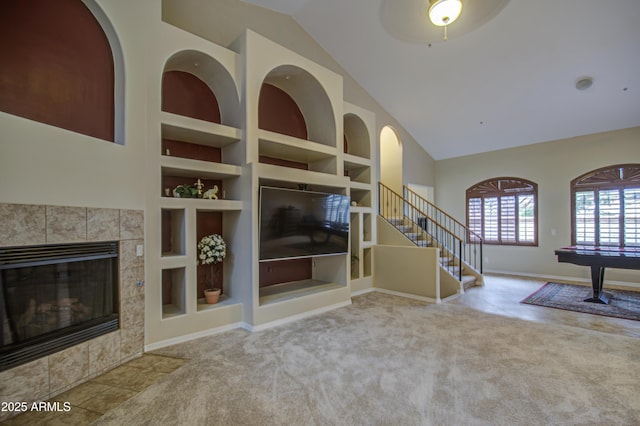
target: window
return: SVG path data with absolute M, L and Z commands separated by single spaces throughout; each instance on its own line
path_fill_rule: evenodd
M 585 245 L 627 247 L 640 247 L 640 164 L 624 164 L 605 167 L 589 172 L 575 179 L 571 183 L 572 217 L 572 245 Z
M 481 236 L 485 243 L 492 244 L 515 245 L 537 245 L 537 184 L 527 180 L 513 177 L 504 177 L 500 178 L 493 178 L 479 183 L 466 190 L 467 208 L 467 226 L 474 233 Z

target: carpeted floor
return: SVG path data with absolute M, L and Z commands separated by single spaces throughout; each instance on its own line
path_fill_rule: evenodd
M 592 296 L 592 288 L 584 286 L 549 282 L 521 302 L 528 304 L 574 311 L 613 317 L 640 321 L 640 292 L 606 289 L 606 293 L 610 298 L 609 304 L 602 304 L 585 302 L 583 300 Z
M 640 425 L 640 339 L 559 325 L 532 322 L 495 315 L 452 304 L 435 305 L 378 293 L 371 293 L 354 298 L 353 305 L 260 332 L 250 333 L 239 329 L 165 348 L 156 353 L 191 359 L 185 365 L 100 418 L 95 424 L 232 425 L 537 425 L 560 424 L 589 425 Z

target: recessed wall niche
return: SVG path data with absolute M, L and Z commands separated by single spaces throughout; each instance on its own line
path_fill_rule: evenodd
M 184 209 L 162 209 L 161 214 L 161 221 L 162 233 L 161 244 L 161 253 L 163 257 L 185 255 L 185 213 Z
M 99 20 L 83 1 L 49 2 L 37 2 L 17 1 L 3 2 L 0 23 L 4 33 L 0 39 L 0 49 L 3 55 L 3 65 L 0 69 L 0 111 L 86 135 L 113 142 L 116 138 L 116 111 L 121 109 L 119 92 L 116 88 L 116 81 L 122 79 L 119 60 L 120 52 L 113 54 L 109 36 L 113 29 L 107 21 Z M 116 42 L 115 48 L 120 49 Z
M 211 122 L 217 123 L 221 122 L 218 102 L 214 94 L 204 82 L 192 74 L 187 72 L 174 70 L 175 71 L 167 71 L 163 74 L 162 87 L 162 110 L 167 112 Z
M 233 127 L 239 127 L 241 120 L 239 96 L 235 82 L 227 70 L 220 62 L 204 53 L 193 50 L 185 50 L 175 54 L 167 60 L 163 73 L 162 109 L 165 111 L 213 122 Z
M 348 113 L 344 117 L 344 135 L 345 153 L 369 159 L 371 158 L 370 145 L 370 136 L 366 126 L 362 120 L 357 115 Z
M 206 265 L 198 264 L 197 269 L 197 298 L 202 298 L 206 288 L 217 287 L 222 289 L 222 293 L 224 293 L 223 282 L 224 282 L 223 269 L 224 262 L 211 265 Z M 223 235 L 223 213 L 219 211 L 204 211 L 198 210 L 196 213 L 196 242 L 198 242 L 205 236 L 213 234 Z
M 337 165 L 335 153 L 336 143 L 336 125 L 330 100 L 320 83 L 310 73 L 294 66 L 289 65 L 277 67 L 270 72 L 262 83 L 259 99 L 258 117 L 259 133 L 258 159 L 262 163 L 332 174 L 337 173 Z
M 171 317 L 185 313 L 185 294 L 186 290 L 185 281 L 185 268 L 175 268 L 173 269 L 164 269 L 162 272 L 162 294 L 163 318 Z
M 263 104 L 263 96 L 270 96 L 269 102 L 273 102 L 276 90 L 271 88 L 279 89 L 278 95 L 282 97 L 282 91 L 293 101 L 301 113 L 306 126 L 307 137 L 301 137 L 297 133 L 296 137 L 336 148 L 336 124 L 333 109 L 327 93 L 319 82 L 308 72 L 300 68 L 289 65 L 284 65 L 271 70 L 264 79 L 260 95 L 259 104 Z M 260 124 L 260 128 L 268 130 Z M 265 86 L 272 86 L 266 90 Z

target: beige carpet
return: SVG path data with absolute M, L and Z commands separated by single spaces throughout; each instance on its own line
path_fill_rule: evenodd
M 236 330 L 163 349 L 159 353 L 192 359 L 188 363 L 98 420 L 96 424 L 231 425 L 456 425 L 640 425 L 640 340 L 577 328 L 530 322 L 479 312 L 463 306 L 447 304 L 432 305 L 378 293 L 371 293 L 355 298 L 351 306 L 258 333 Z

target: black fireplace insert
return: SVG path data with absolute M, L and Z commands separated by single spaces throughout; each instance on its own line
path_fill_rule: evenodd
M 0 335 L 0 372 L 50 354 L 110 332 L 119 329 L 118 278 L 118 241 L 104 242 L 13 247 L 0 247 L 0 317 L 2 328 Z

